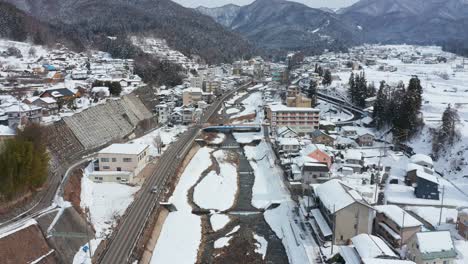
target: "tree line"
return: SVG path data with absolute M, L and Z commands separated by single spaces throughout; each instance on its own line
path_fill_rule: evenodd
M 381 83 L 374 103 L 373 116 L 375 124 L 378 129 L 385 127 L 393 127 L 394 137 L 397 141 L 404 141 L 414 134 L 420 127 L 423 124 L 420 116 L 420 112 L 422 104 L 422 87 L 419 79 L 417 76 L 413 76 L 410 80 L 407 88 L 402 81 L 395 87 L 391 87 L 383 81 Z
M 358 74 L 351 73 L 348 84 L 349 84 L 348 94 L 351 99 L 351 102 L 355 105 L 359 107 L 364 108 L 366 104 L 365 103 L 367 98 L 374 97 L 376 93 L 374 84 L 372 83 L 368 84 L 365 76 L 365 72 L 363 71 Z
M 0 201 L 9 201 L 17 195 L 31 190 L 32 191 L 38 188 L 44 184 L 48 175 L 48 166 L 49 158 L 44 141 L 45 136 L 43 128 L 39 125 L 35 124 L 31 124 L 26 126 L 23 130 L 18 130 L 16 135 L 13 139 L 9 139 L 3 142 L 0 148 Z

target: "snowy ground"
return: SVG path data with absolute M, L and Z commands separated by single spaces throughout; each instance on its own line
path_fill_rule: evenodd
M 96 232 L 96 239 L 91 240 L 91 245 L 93 249 L 96 249 L 100 242 L 112 233 L 112 229 L 115 224 L 117 219 L 122 216 L 127 208 L 132 202 L 134 198 L 134 195 L 141 187 L 133 187 L 117 183 L 95 183 L 88 179 L 85 173 L 82 179 L 81 184 L 81 206 L 84 211 L 89 210 L 90 220 Z M 92 263 L 89 259 L 89 255 L 80 249 L 80 250 L 75 256 L 73 262 L 77 264 L 86 263 Z
M 343 109 L 341 109 L 327 102 L 318 100 L 318 103 L 315 108 L 320 109 L 321 113 L 321 119 L 324 120 L 331 122 L 336 122 L 345 121 L 349 120 L 353 118 L 353 115 L 349 112 Z
M 213 150 L 205 147 L 199 150 L 192 159 L 182 174 L 178 183 L 170 200 L 176 207 L 177 211 L 170 213 L 165 221 L 159 238 L 153 252 L 151 263 L 196 263 L 198 250 L 202 236 L 201 231 L 201 221 L 200 216 L 192 214 L 192 208 L 187 200 L 188 191 L 197 181 L 203 172 L 212 165 L 210 154 Z
M 258 108 L 263 105 L 262 97 L 262 93 L 260 92 L 255 92 L 250 94 L 247 98 L 242 101 L 242 105 L 244 106 L 244 110 L 232 116 L 231 118 L 235 118 L 256 113 Z
M 163 152 L 167 148 L 169 144 L 177 140 L 177 135 L 181 134 L 187 130 L 187 126 L 176 126 L 172 128 L 166 127 L 159 128 L 137 139 L 131 141 L 128 143 L 143 144 L 147 144 L 150 146 L 149 151 L 149 155 L 156 156 L 161 155 L 158 152 L 155 141 L 155 139 L 158 135 L 160 137 L 162 142 L 165 146 L 162 150 Z
M 219 164 L 220 170 L 219 176 L 215 171 L 211 171 L 195 188 L 194 193 L 194 202 L 202 208 L 207 209 L 214 209 L 219 211 L 223 211 L 231 208 L 235 200 L 237 189 L 237 169 L 235 165 L 226 161 L 228 152 L 222 150 L 218 150 L 212 154 Z
M 440 214 L 441 212 L 441 208 L 435 207 L 425 207 L 411 206 L 404 208 L 413 212 L 428 222 L 434 227 L 439 225 Z M 455 223 L 457 219 L 457 216 L 458 212 L 456 209 L 444 208 L 442 209 L 442 213 L 441 224 L 443 224 L 449 222 Z

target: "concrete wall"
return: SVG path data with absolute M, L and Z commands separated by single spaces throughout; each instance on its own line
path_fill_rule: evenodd
M 145 107 L 140 99 L 133 95 L 127 95 L 122 98 L 117 100 L 110 100 L 104 104 L 89 108 L 81 112 L 57 122 L 47 127 L 49 142 L 49 149 L 54 156 L 61 160 L 74 160 L 78 158 L 87 151 L 92 150 L 113 142 L 117 142 L 131 133 L 141 121 L 149 119 L 153 117 L 150 111 Z
M 336 244 L 342 245 L 347 244 L 350 239 L 355 236 L 362 233 L 371 234 L 372 228 L 373 213 L 373 209 L 361 204 L 356 202 L 336 212 L 335 239 Z

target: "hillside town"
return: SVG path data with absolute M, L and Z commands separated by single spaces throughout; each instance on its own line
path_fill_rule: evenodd
M 58 263 L 114 263 L 123 258 L 140 263 L 224 263 L 228 260 L 251 263 L 383 263 L 388 264 L 467 263 L 468 201 L 465 155 L 467 108 L 463 98 L 468 74 L 463 58 L 435 47 L 403 45 L 366 45 L 353 48 L 346 53 L 327 52 L 321 55 L 298 58 L 300 54 L 292 53 L 283 61 L 273 63 L 258 56 L 230 64 L 208 65 L 172 50 L 162 40 L 133 38 L 145 51 L 182 66 L 184 78 L 182 85 L 153 87 L 151 98 L 142 97 L 137 91 L 147 86 L 135 72 L 132 59 L 115 59 L 103 52 L 75 53 L 62 46 L 52 49 L 9 41 L 0 42 L 0 128 L 2 142 L 12 138 L 30 124 L 45 126 L 47 137 L 54 140 L 48 145 L 58 190 L 51 189 L 50 203 L 39 209 L 27 206 L 17 217 L 3 218 L 0 224 L 0 247 L 16 248 L 11 242 L 27 237 L 40 246 L 18 258 L 19 263 L 40 263 L 44 259 L 59 259 Z M 397 133 L 399 123 L 378 125 L 379 84 L 393 91 L 417 81 L 421 83 L 422 99 L 416 118 L 425 125 L 414 135 Z M 440 156 L 434 156 L 431 135 L 443 122 L 442 112 L 450 105 L 457 110 L 459 139 Z M 357 104 L 351 94 L 354 79 L 369 91 Z M 129 249 L 132 254 L 116 251 L 113 243 Z M 128 236 L 134 241 L 130 246 L 123 238 Z

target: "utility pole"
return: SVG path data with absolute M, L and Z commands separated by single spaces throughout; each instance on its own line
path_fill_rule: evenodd
M 400 229 L 400 250 L 402 250 L 403 244 L 403 231 L 405 220 L 405 215 L 406 213 L 403 209 L 402 221 L 402 225 Z
M 443 208 L 444 198 L 445 186 L 442 187 L 442 192 L 441 205 L 439 219 L 439 226 L 441 225 L 442 217 Z
M 87 235 L 88 245 L 89 249 L 88 247 L 89 257 L 92 264 L 92 250 L 91 241 L 88 230 L 88 221 L 85 221 L 86 237 Z M 86 207 L 86 211 L 88 218 L 89 222 L 91 222 L 91 214 L 89 208 L 90 207 Z
M 333 227 L 332 240 L 331 255 L 333 256 L 334 247 L 335 241 L 335 236 L 336 218 L 335 213 L 336 213 L 335 209 L 335 205 L 334 203 L 333 210 Z

